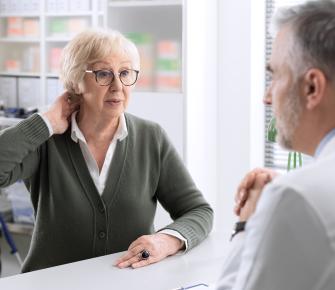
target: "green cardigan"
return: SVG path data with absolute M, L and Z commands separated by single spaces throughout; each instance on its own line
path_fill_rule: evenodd
M 21 271 L 25 272 L 127 250 L 129 244 L 142 235 L 155 233 L 153 224 L 158 200 L 175 221 L 165 227 L 179 232 L 187 239 L 189 250 L 200 243 L 212 229 L 213 211 L 196 187 L 183 163 L 164 132 L 157 124 L 126 114 L 128 136 L 117 144 L 104 191 L 101 197 L 90 175 L 78 143 L 72 141 L 69 128 L 64 134 L 49 136 L 48 128 L 40 116 L 36 114 L 16 125 L 0 132 L 0 187 L 5 187 L 21 179 L 25 180 L 26 185 L 31 194 L 36 220 L 30 249 Z

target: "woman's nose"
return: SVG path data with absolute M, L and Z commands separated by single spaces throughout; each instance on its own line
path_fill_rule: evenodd
M 121 91 L 123 86 L 123 85 L 118 75 L 117 74 L 114 78 L 113 82 L 110 84 L 109 89 L 112 91 Z

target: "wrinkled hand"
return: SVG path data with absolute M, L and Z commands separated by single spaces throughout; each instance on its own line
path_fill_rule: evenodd
M 271 181 L 271 176 L 267 173 L 258 173 L 254 179 L 254 183 L 252 188 L 248 190 L 248 198 L 243 206 L 240 211 L 240 221 L 247 221 L 249 218 L 255 211 L 257 204 L 257 203 L 265 185 L 269 182 Z
M 173 236 L 167 234 L 161 233 L 157 233 L 152 235 L 144 235 L 135 240 L 129 247 L 127 252 L 115 262 L 115 266 L 121 268 L 125 268 L 130 266 L 133 268 L 137 268 L 145 266 L 160 261 L 168 256 L 173 255 L 179 251 L 183 246 L 184 242 L 177 238 Z M 147 260 L 141 260 L 140 256 L 142 250 L 146 250 L 151 254 Z
M 246 175 L 242 180 L 239 186 L 235 195 L 235 205 L 234 210 L 235 214 L 239 216 L 240 214 L 241 209 L 245 204 L 249 196 L 249 192 L 253 187 L 255 183 L 257 175 L 259 174 L 263 174 L 263 173 L 268 175 L 267 182 L 267 183 L 273 180 L 278 174 L 278 173 L 270 169 L 262 168 L 258 168 L 254 169 L 248 173 Z M 265 183 L 263 187 L 267 184 Z
M 81 99 L 82 98 L 74 97 L 69 98 L 70 94 L 66 92 L 59 96 L 56 100 L 52 105 L 48 111 L 42 114 L 49 120 L 55 134 L 61 134 L 65 132 L 69 125 L 69 120 L 71 115 L 74 111 L 79 110 Z

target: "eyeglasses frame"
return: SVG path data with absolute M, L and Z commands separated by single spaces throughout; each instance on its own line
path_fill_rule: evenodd
M 96 83 L 100 86 L 110 86 L 112 84 L 115 79 L 115 75 L 114 71 L 105 69 L 100 69 L 102 70 L 85 70 L 85 72 L 89 73 L 93 73 L 95 76 Z M 101 71 L 108 71 L 112 73 L 113 75 L 113 77 L 110 83 L 105 85 L 103 85 L 99 84 L 97 77 L 97 73 Z M 136 83 L 138 78 L 139 70 L 129 69 L 124 69 L 127 70 L 134 71 L 136 73 L 136 77 L 134 82 L 131 84 L 130 85 L 124 84 L 120 77 L 120 73 L 122 72 L 117 73 L 119 79 L 124 86 L 132 86 Z

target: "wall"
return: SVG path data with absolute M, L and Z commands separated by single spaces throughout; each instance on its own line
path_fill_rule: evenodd
M 186 159 L 187 165 L 197 185 L 216 211 L 216 201 L 218 189 L 217 179 L 218 181 L 217 164 L 218 134 L 217 130 L 218 122 L 217 114 L 218 110 L 218 64 L 217 60 L 218 54 L 218 17 L 217 11 L 218 6 L 216 0 L 199 0 L 195 1 L 187 1 L 186 29 L 186 68 L 185 72 L 186 86 L 185 90 L 187 95 L 186 104 Z
M 262 166 L 263 160 L 262 154 L 263 150 L 263 106 L 262 101 L 264 68 L 263 57 L 264 37 L 263 33 L 264 21 L 262 14 L 264 10 L 264 1 L 241 0 L 229 1 L 219 1 L 219 56 L 218 60 L 219 68 L 218 109 L 218 144 L 219 148 L 218 161 L 218 187 L 216 223 L 219 230 L 229 235 L 236 218 L 233 214 L 234 198 L 236 189 L 241 179 L 247 171 L 256 166 Z

